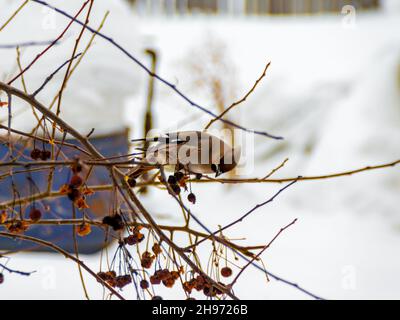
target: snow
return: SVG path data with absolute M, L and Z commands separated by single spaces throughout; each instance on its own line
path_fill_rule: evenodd
M 62 98 L 61 116 L 68 122 L 84 133 L 88 133 L 92 128 L 96 128 L 95 136 L 123 130 L 128 125 L 124 120 L 123 108 L 125 100 L 128 96 L 137 93 L 140 80 L 138 69 L 133 65 L 125 66 L 130 61 L 121 55 L 116 48 L 112 47 L 105 41 L 97 37 L 86 55 L 70 80 Z M 30 2 L 20 13 L 0 34 L 0 44 L 7 44 L 23 43 L 29 41 L 52 41 L 64 30 L 69 22 L 68 19 L 36 3 Z M 90 24 L 97 29 L 107 11 L 112 9 L 107 19 L 104 27 L 101 31 L 125 44 L 128 50 L 138 50 L 135 22 L 128 11 L 128 7 L 125 2 L 117 1 L 111 5 L 108 1 L 95 1 L 92 11 Z M 44 82 L 48 75 L 70 58 L 75 44 L 75 35 L 79 33 L 82 27 L 74 23 L 57 45 L 52 48 L 29 70 L 24 75 L 30 93 L 34 92 Z M 11 75 L 16 75 L 16 50 L 1 50 L 2 58 L 0 62 L 0 75 L 1 79 L 11 80 Z M 48 106 L 59 90 L 66 71 L 65 66 L 36 98 Z M 23 130 L 30 130 L 34 121 L 33 115 L 29 112 L 25 112 L 21 115 L 15 116 L 13 122 L 14 127 Z M 45 47 L 21 48 L 21 61 L 23 67 L 29 64 Z M 2 21 L 13 13 L 20 4 L 18 1 L 1 0 L 0 9 Z M 73 17 L 78 12 L 82 5 L 82 1 L 74 0 L 63 3 L 63 9 Z M 80 43 L 77 53 L 83 52 L 92 35 L 90 32 L 85 32 Z M 19 113 L 20 108 L 26 109 L 25 104 L 15 101 L 15 114 Z M 0 112 L 0 120 L 8 117 L 5 109 Z M 87 8 L 79 16 L 81 22 L 85 20 Z M 22 83 L 18 79 L 14 84 L 22 89 Z M 53 5 L 59 5 L 58 1 L 48 1 Z
M 400 32 L 400 10 L 395 10 L 395 1 L 387 1 L 385 9 L 375 13 L 357 13 L 355 26 L 343 25 L 341 16 L 254 18 L 207 18 L 203 16 L 164 18 L 127 17 L 108 21 L 108 32 L 114 32 L 121 43 L 130 48 L 150 46 L 156 48 L 160 55 L 158 72 L 180 88 L 199 104 L 208 107 L 214 105 L 208 89 L 193 84 L 194 75 L 187 64 L 194 51 L 201 66 L 209 55 L 207 44 L 211 38 L 227 47 L 224 52 L 230 74 L 224 85 L 235 88 L 234 100 L 242 97 L 260 75 L 267 62 L 273 61 L 266 76 L 251 97 L 231 113 L 230 118 L 248 127 L 265 130 L 286 137 L 282 143 L 256 136 L 254 152 L 255 162 L 247 176 L 265 175 L 288 156 L 289 162 L 275 177 L 327 174 L 400 159 Z M 285 225 L 297 217 L 299 221 L 284 233 L 263 256 L 267 269 L 325 298 L 334 299 L 394 299 L 400 296 L 399 260 L 400 232 L 399 206 L 400 174 L 398 166 L 330 180 L 299 182 L 279 196 L 274 202 L 260 209 L 227 233 L 229 237 L 246 237 L 242 244 L 266 244 Z M 75 266 L 61 257 L 39 254 L 13 255 L 9 266 L 27 268 L 39 271 L 27 279 L 9 274 L 0 291 L 0 298 L 74 298 L 83 296 Z M 228 186 L 198 184 L 193 186 L 198 200 L 192 211 L 212 230 L 229 223 L 274 194 L 282 186 L 271 184 Z M 191 107 L 164 85 L 157 83 L 155 101 L 156 125 L 161 131 L 194 130 L 203 128 L 209 120 L 208 116 Z M 141 80 L 135 90 L 141 94 L 131 95 L 126 101 L 124 119 L 117 120 L 131 123 L 133 137 L 142 136 L 141 122 L 146 96 L 146 79 L 137 67 L 116 51 L 103 51 L 106 60 L 112 52 L 109 68 L 104 71 Z M 92 102 L 104 106 L 98 114 L 114 118 L 114 110 L 109 115 L 106 106 L 123 106 L 123 97 L 127 98 L 130 87 L 123 78 L 112 76 L 110 81 L 103 81 L 107 76 L 96 76 L 97 82 L 82 67 L 81 74 L 74 79 L 96 86 L 76 91 L 83 95 L 90 92 Z M 249 268 L 235 290 L 241 298 L 266 299 L 303 299 L 308 297 L 294 289 L 273 280 L 264 284 L 265 278 L 259 271 Z M 149 195 L 141 197 L 145 205 L 153 214 L 165 216 L 162 222 L 178 223 L 180 217 L 175 202 L 160 190 L 152 190 Z M 99 298 L 103 294 L 97 283 L 87 277 L 90 296 Z M 130 20 L 135 21 L 139 41 L 133 41 L 125 31 Z M 82 258 L 94 267 L 98 265 L 98 255 Z M 93 53 L 92 62 L 99 66 L 106 64 Z M 161 291 L 167 297 L 180 297 L 179 292 Z M 207 255 L 210 247 L 203 247 L 202 254 Z M 145 56 L 139 51 L 135 51 L 145 61 Z M 109 126 L 103 122 L 99 129 Z M 55 66 L 66 59 L 62 57 Z M 67 90 L 75 93 L 72 86 Z

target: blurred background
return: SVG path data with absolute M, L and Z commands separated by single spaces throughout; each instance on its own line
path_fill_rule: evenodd
M 327 174 L 389 162 L 400 159 L 400 2 L 392 0 L 341 1 L 337 0 L 182 0 L 114 1 L 96 0 L 90 25 L 98 26 L 106 11 L 111 11 L 102 31 L 124 46 L 148 66 L 170 81 L 196 102 L 218 113 L 248 92 L 267 64 L 271 63 L 266 75 L 249 99 L 229 113 L 228 118 L 247 127 L 284 136 L 283 142 L 255 136 L 253 153 L 246 155 L 254 164 L 246 176 L 264 176 L 288 157 L 288 162 L 274 177 L 285 177 Z M 398 254 L 400 243 L 400 171 L 395 167 L 336 179 L 299 182 L 273 202 L 230 230 L 227 236 L 241 238 L 240 243 L 265 244 L 285 225 L 297 217 L 299 222 L 283 234 L 263 256 L 267 269 L 299 284 L 322 297 L 330 299 L 395 299 L 400 297 L 400 260 Z M 203 129 L 210 117 L 189 105 L 160 82 L 152 83 L 144 72 L 101 39 L 97 39 L 77 72 L 62 100 L 72 106 L 63 116 L 81 130 L 96 128 L 95 134 L 107 134 L 128 128 L 130 137 L 142 137 L 147 105 L 152 104 L 152 126 L 160 131 Z M 61 299 L 83 297 L 78 273 L 73 263 L 53 254 L 24 253 L 12 256 L 8 266 L 38 271 L 28 278 L 10 274 L 0 289 L 0 299 L 19 298 Z M 228 223 L 271 196 L 282 186 L 266 183 L 234 186 L 197 184 L 195 190 L 198 201 L 192 211 L 212 229 Z M 8 44 L 52 39 L 62 31 L 68 20 L 30 2 L 9 28 L 0 33 L 0 76 L 3 81 L 15 73 L 15 51 L 1 47 Z M 237 285 L 236 293 L 243 299 L 302 299 L 307 297 L 294 289 L 272 280 L 268 283 L 259 271 L 249 268 Z M 27 72 L 27 83 L 37 88 L 49 73 L 49 64 L 53 63 L 55 68 L 68 58 L 79 28 L 71 29 L 62 44 L 53 50 L 47 61 Z M 178 209 L 164 192 L 150 188 L 141 198 L 149 209 L 163 223 L 179 223 Z M 0 25 L 18 6 L 17 1 L 0 0 Z M 72 14 L 80 8 L 82 1 L 48 1 Z M 92 298 L 101 297 L 102 291 L 96 282 L 88 278 L 87 282 Z M 23 130 L 31 125 L 29 117 L 22 112 L 14 121 Z M 39 51 L 38 47 L 23 48 L 22 57 L 27 62 Z M 99 255 L 83 256 L 90 266 L 96 268 Z M 55 89 L 50 86 L 39 95 L 44 102 Z

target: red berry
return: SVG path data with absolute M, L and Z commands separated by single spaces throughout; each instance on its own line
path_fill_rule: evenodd
M 232 274 L 232 269 L 228 267 L 225 267 L 221 269 L 221 275 L 224 277 L 230 277 Z
M 40 151 L 40 156 L 41 160 L 45 161 L 49 159 L 51 156 L 51 152 L 46 150 L 42 150 L 44 151 Z
M 31 151 L 30 155 L 33 160 L 36 160 L 40 158 L 41 156 L 41 151 L 38 149 L 35 148 Z
M 161 280 L 157 277 L 153 275 L 151 276 L 150 277 L 150 283 L 153 285 L 157 285 L 161 283 Z
M 196 201 L 196 196 L 192 193 L 190 193 L 187 198 L 189 202 L 193 203 L 194 205 Z
M 36 222 L 37 221 L 41 219 L 42 215 L 41 211 L 39 209 L 33 208 L 32 208 L 29 213 L 29 217 L 31 220 Z
M 77 200 L 81 195 L 80 191 L 79 190 L 72 187 L 67 195 L 70 200 L 73 201 Z
M 146 289 L 150 288 L 149 287 L 149 282 L 146 280 L 141 280 L 140 283 L 140 287 L 145 290 Z
M 74 177 L 73 175 L 70 181 L 70 186 L 76 188 L 80 187 L 81 186 L 83 182 L 82 178 L 78 175 L 74 175 Z

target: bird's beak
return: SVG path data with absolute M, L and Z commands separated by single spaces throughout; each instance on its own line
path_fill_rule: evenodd
M 215 178 L 216 178 L 222 174 L 223 173 L 219 170 L 217 170 L 215 174 Z

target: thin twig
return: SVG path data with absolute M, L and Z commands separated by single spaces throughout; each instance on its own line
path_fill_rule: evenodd
M 240 276 L 247 268 L 249 266 L 262 255 L 264 251 L 270 247 L 274 241 L 278 238 L 281 233 L 291 226 L 296 223 L 297 219 L 297 218 L 290 223 L 284 227 L 279 230 L 279 231 L 266 246 L 264 246 L 262 250 L 249 261 L 239 272 L 229 286 L 232 288 L 239 278 Z
M 272 62 L 268 62 L 261 75 L 256 81 L 252 88 L 246 93 L 244 97 L 237 101 L 233 103 L 227 108 L 219 115 L 210 121 L 204 129 L 208 129 L 215 121 L 219 120 L 224 116 L 232 109 L 236 106 L 244 102 L 254 91 L 258 85 L 260 81 L 264 78 L 269 67 L 271 63 Z

